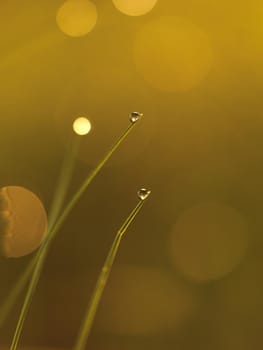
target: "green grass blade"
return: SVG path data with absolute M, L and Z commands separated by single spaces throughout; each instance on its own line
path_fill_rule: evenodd
M 20 331 L 22 328 L 27 312 L 27 305 L 30 305 L 40 276 L 41 266 L 47 252 L 41 247 L 35 256 L 31 261 L 25 272 L 19 280 L 17 286 L 13 289 L 13 294 L 9 300 L 9 303 L 5 304 L 5 308 L 1 314 L 0 322 L 8 313 L 12 305 L 12 301 L 16 299 L 20 292 L 24 287 L 33 272 L 29 285 L 28 290 L 21 312 L 12 342 L 11 349 L 16 348 L 19 339 Z M 50 233 L 61 211 L 72 176 L 81 138 L 74 134 L 68 145 L 69 150 L 64 158 L 57 186 L 48 220 L 48 226 L 47 235 Z
M 135 125 L 135 123 L 131 123 L 129 126 L 117 141 L 106 154 L 105 156 L 93 171 L 89 175 L 69 202 L 58 219 L 57 220 L 54 225 L 48 233 L 38 252 L 34 269 L 33 275 L 31 279 L 29 287 L 26 293 L 26 296 L 20 313 L 18 321 L 12 341 L 10 350 L 16 350 L 21 334 L 24 322 L 30 306 L 43 266 L 47 251 L 50 243 L 57 233 L 69 214 L 85 191 L 88 186 L 105 164 L 115 151 L 125 139 L 131 131 Z M 31 268 L 31 265 L 28 267 Z
M 49 215 L 48 220 L 48 224 L 47 235 L 51 230 L 58 217 L 64 202 L 65 197 L 71 180 L 76 158 L 78 151 L 80 143 L 81 138 L 74 134 L 67 146 L 68 150 L 65 155 L 59 177 L 53 201 Z M 39 257 L 39 251 L 32 259 L 24 272 L 21 276 L 13 289 L 12 289 L 4 303 L 1 305 L 0 312 L 0 328 L 2 327 L 13 305 L 22 291 L 25 287 L 28 280 Z
M 129 226 L 131 224 L 142 207 L 145 201 L 141 200 L 132 211 L 121 227 L 117 233 L 112 245 L 110 249 L 104 264 L 102 268 L 98 279 L 88 308 L 81 328 L 75 345 L 74 350 L 84 350 L 95 318 L 98 306 L 106 284 L 110 273 L 122 238 Z
M 73 136 L 69 143 L 68 152 L 66 149 L 66 155 L 63 161 L 59 177 L 57 184 L 55 193 L 52 205 L 50 211 L 48 221 L 48 232 L 50 232 L 58 217 L 61 212 L 64 202 L 70 183 L 74 169 L 77 156 L 82 138 L 83 137 L 73 134 Z

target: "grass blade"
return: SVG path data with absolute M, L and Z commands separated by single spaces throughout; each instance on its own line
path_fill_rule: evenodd
M 80 143 L 80 138 L 74 134 L 71 140 L 69 141 L 64 159 L 57 184 L 51 208 L 48 219 L 47 235 L 51 230 L 59 215 L 60 214 L 73 172 L 76 158 L 78 151 Z M 2 327 L 12 307 L 22 291 L 25 287 L 28 280 L 39 257 L 38 252 L 30 262 L 27 268 L 19 278 L 15 286 L 11 291 L 5 301 L 1 306 L 0 311 L 0 328 Z
M 106 154 L 105 156 L 97 166 L 90 174 L 85 180 L 78 190 L 66 206 L 62 213 L 48 233 L 38 252 L 36 256 L 36 260 L 33 258 L 34 265 L 33 263 L 29 265 L 29 269 L 34 269 L 33 273 L 20 314 L 11 345 L 10 350 L 16 350 L 21 334 L 23 327 L 24 322 L 27 314 L 35 291 L 38 283 L 48 249 L 49 245 L 57 233 L 69 214 L 85 191 L 88 186 L 105 164 L 115 151 L 130 133 L 136 123 L 132 121 L 130 125 Z M 26 270 L 25 274 L 28 272 Z
M 98 306 L 110 273 L 122 238 L 129 226 L 131 224 L 142 207 L 144 203 L 144 199 L 140 199 L 140 200 L 136 206 L 132 211 L 121 227 L 117 233 L 106 259 L 102 268 L 89 304 L 84 320 L 82 325 L 75 345 L 74 350 L 84 350 L 95 318 Z

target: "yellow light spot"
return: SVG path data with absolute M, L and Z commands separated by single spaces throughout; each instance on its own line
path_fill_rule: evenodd
M 0 230 L 1 248 L 2 254 L 8 257 L 19 257 L 29 254 L 38 248 L 46 234 L 47 226 L 47 219 L 46 212 L 43 205 L 37 196 L 30 191 L 22 187 L 16 186 L 8 186 L 0 189 Z
M 223 277 L 232 271 L 241 262 L 245 255 L 247 249 L 248 243 L 246 224 L 241 214 L 233 208 L 213 203 L 204 203 L 197 206 L 193 207 L 186 211 L 179 217 L 172 233 L 170 248 L 172 255 L 172 259 L 176 267 L 186 275 L 190 279 L 199 282 L 203 282 L 211 280 L 216 280 Z
M 73 130 L 74 130 L 76 134 L 81 135 L 85 135 L 89 133 L 91 129 L 91 124 L 89 120 L 87 118 L 83 117 L 80 117 L 76 119 L 73 124 Z
M 57 24 L 61 31 L 70 36 L 75 37 L 79 37 L 83 36 L 87 34 L 95 27 L 97 20 L 97 10 L 95 5 L 91 1 L 87 0 L 66 0 L 60 7 L 57 12 L 56 20 Z
M 212 52 L 207 35 L 203 31 L 187 20 L 179 17 L 163 17 L 146 24 L 137 34 L 134 49 L 134 58 L 138 71 L 149 84 L 154 87 L 163 90 L 172 92 L 179 91 L 186 91 L 198 85 L 207 76 L 212 64 Z
M 140 16 L 145 14 L 151 11 L 156 4 L 158 0 L 113 0 L 113 3 L 118 10 L 123 13 L 130 16 Z

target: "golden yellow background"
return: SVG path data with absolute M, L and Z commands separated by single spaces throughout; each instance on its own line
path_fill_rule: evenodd
M 151 196 L 124 238 L 98 313 L 87 348 L 95 350 L 156 350 L 163 349 L 197 350 L 255 350 L 263 347 L 263 235 L 263 117 L 262 113 L 263 79 L 263 6 L 261 1 L 191 0 L 159 0 L 151 12 L 143 16 L 128 16 L 118 11 L 110 0 L 94 0 L 98 15 L 96 26 L 87 35 L 72 38 L 61 32 L 56 23 L 56 13 L 63 1 L 8 0 L 0 2 L 0 132 L 1 186 L 14 185 L 27 187 L 40 198 L 48 212 L 57 183 L 57 179 L 72 130 L 72 121 L 79 116 L 87 116 L 92 124 L 92 132 L 83 138 L 69 193 L 73 194 L 85 177 L 129 124 L 128 114 L 136 110 L 144 113 L 144 117 L 94 181 L 67 220 L 51 249 L 22 334 L 21 345 L 26 349 L 46 347 L 65 349 L 72 348 L 96 278 L 115 233 L 137 201 L 136 192 L 141 187 L 152 189 Z M 0 258 L 0 299 L 2 303 L 33 256 L 16 259 Z M 0 345 L 9 346 L 23 298 L 20 297 L 0 332 Z

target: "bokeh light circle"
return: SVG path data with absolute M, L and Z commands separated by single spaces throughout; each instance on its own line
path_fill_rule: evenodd
M 242 215 L 236 210 L 230 207 L 210 202 L 212 203 L 203 203 L 187 210 L 178 218 L 171 235 L 170 247 L 172 260 L 178 270 L 180 270 L 188 279 L 198 282 L 203 282 L 220 279 L 235 269 L 245 256 L 248 244 L 247 229 L 246 223 Z
M 83 117 L 80 117 L 76 119 L 75 120 L 73 123 L 73 129 L 76 134 L 81 135 L 86 135 L 90 132 L 91 128 L 91 124 L 89 120 L 87 118 Z
M 87 35 L 95 26 L 97 22 L 97 9 L 95 5 L 91 1 L 87 0 L 67 0 L 60 6 L 57 12 L 56 18 L 57 24 L 61 31 L 67 35 L 73 37 L 79 37 Z
M 140 16 L 146 14 L 152 10 L 156 4 L 158 0 L 112 0 L 115 7 L 121 12 L 127 15 L 132 16 Z
M 138 31 L 134 45 L 134 59 L 138 71 L 142 76 L 152 87 L 169 92 L 186 91 L 198 86 L 207 75 L 211 68 L 213 60 L 213 56 L 211 46 L 208 38 L 205 32 L 186 19 L 178 17 L 170 17 L 168 16 L 149 22 Z
M 41 201 L 34 193 L 23 187 L 17 186 L 7 186 L 0 189 L 0 227 L 1 249 L 2 254 L 7 257 L 20 257 L 29 254 L 39 247 L 47 231 L 47 217 L 45 209 Z

